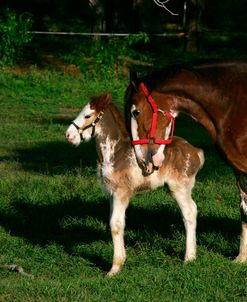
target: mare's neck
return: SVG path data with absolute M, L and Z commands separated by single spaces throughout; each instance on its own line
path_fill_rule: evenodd
M 202 79 L 195 74 L 188 71 L 182 71 L 176 78 L 176 80 L 171 80 L 167 82 L 164 86 L 159 89 L 160 93 L 165 94 L 172 96 L 172 108 L 179 113 L 184 113 L 190 116 L 194 119 L 200 123 L 206 128 L 213 139 L 216 139 L 216 135 L 218 128 L 218 117 L 221 116 L 223 110 L 222 105 L 217 101 L 220 100 L 220 92 L 212 84 L 211 80 L 204 77 Z

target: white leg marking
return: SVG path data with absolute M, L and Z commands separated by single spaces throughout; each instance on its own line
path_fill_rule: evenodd
M 121 271 L 121 270 L 126 258 L 126 253 L 124 243 L 124 237 L 125 219 L 125 215 L 126 209 L 128 205 L 128 200 L 125 199 L 127 198 L 122 198 L 115 193 L 113 195 L 111 214 L 110 221 L 111 232 L 113 241 L 114 252 L 113 259 L 113 263 L 111 268 L 107 275 L 111 277 L 112 276 Z
M 242 222 L 242 230 L 241 234 L 240 241 L 239 255 L 236 257 L 235 262 L 244 263 L 242 262 L 247 262 L 247 223 L 243 221 Z M 240 197 L 241 201 L 240 204 L 240 208 L 242 212 L 242 215 L 246 215 L 247 217 L 247 194 L 242 190 L 240 186 L 239 187 Z
M 186 238 L 186 244 L 185 261 L 191 261 L 195 259 L 196 259 L 196 235 L 197 213 L 197 207 L 191 196 L 191 183 L 189 188 L 182 187 L 177 185 L 175 190 L 171 188 L 172 193 L 173 191 L 173 195 L 177 202 L 180 208 L 182 215 L 185 228 Z
M 247 262 L 247 223 L 243 222 L 242 223 L 242 231 L 240 241 L 240 245 L 239 254 L 234 261 L 240 263 Z

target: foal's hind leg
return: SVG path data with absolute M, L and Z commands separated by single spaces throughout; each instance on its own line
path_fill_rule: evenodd
M 124 264 L 126 257 L 124 242 L 125 215 L 126 209 L 129 203 L 129 196 L 126 196 L 126 194 L 119 192 L 121 193 L 114 193 L 112 197 L 111 203 L 110 224 L 111 231 L 114 251 L 112 267 L 111 268 L 107 275 L 112 276 L 121 271 L 122 267 Z
M 240 174 L 238 180 L 238 184 L 240 195 L 240 207 L 241 215 L 242 231 L 240 241 L 240 245 L 239 254 L 235 261 L 238 262 L 247 262 L 247 175 L 245 174 Z
M 180 183 L 175 184 L 175 186 L 169 186 L 171 190 L 173 195 L 177 202 L 181 211 L 186 233 L 186 242 L 185 261 L 191 261 L 196 259 L 196 236 L 197 214 L 197 207 L 191 196 L 191 192 L 194 185 L 194 179 L 190 179 L 190 181 L 186 180 L 186 185 L 183 185 Z

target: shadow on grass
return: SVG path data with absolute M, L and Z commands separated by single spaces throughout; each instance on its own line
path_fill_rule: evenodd
M 48 174 L 62 174 L 75 169 L 86 167 L 96 167 L 97 159 L 97 154 L 95 148 L 95 142 L 92 140 L 77 147 L 73 147 L 64 138 L 64 142 L 58 141 L 44 143 L 42 142 L 38 143 L 34 146 L 26 148 L 13 149 L 11 157 L 0 157 L 0 160 L 15 160 L 21 165 L 23 169 L 27 171 Z M 216 170 L 218 175 L 228 174 L 231 168 L 226 162 L 225 158 L 219 151 L 205 129 L 191 118 L 185 115 L 181 115 L 176 121 L 175 134 L 188 140 L 192 144 L 204 150 L 206 160 L 203 168 L 198 175 L 201 180 L 213 178 L 215 174 L 211 172 Z M 59 117 L 53 117 L 52 124 L 67 126 L 69 125 L 72 119 L 65 116 L 61 116 Z M 49 120 L 42 119 L 39 123 L 43 123 L 47 124 Z
M 108 200 L 104 199 L 96 201 L 86 201 L 74 198 L 67 202 L 54 205 L 35 205 L 19 200 L 11 203 L 11 213 L 0 212 L 0 223 L 10 235 L 20 237 L 35 245 L 45 246 L 48 244 L 55 243 L 63 246 L 64 250 L 69 254 L 74 254 L 73 249 L 74 246 L 81 243 L 89 244 L 96 241 L 107 241 L 111 240 L 110 236 L 110 232 L 106 232 L 95 227 L 89 227 L 85 220 L 88 218 L 93 218 L 99 220 L 105 224 L 108 223 L 109 211 L 109 205 Z M 93 254 L 85 256 L 82 252 L 81 256 L 92 262 L 103 270 L 109 269 L 110 263 L 104 263 L 103 259 L 96 261 L 97 255 L 94 256 Z M 73 221 L 66 222 L 67 219 L 72 219 Z
M 111 242 L 109 227 L 104 230 L 95 227 L 89 226 L 84 222 L 88 218 L 96 219 L 108 226 L 109 204 L 106 199 L 86 201 L 75 198 L 64 203 L 53 205 L 36 205 L 25 203 L 21 199 L 11 203 L 11 213 L 0 212 L 0 224 L 12 235 L 24 238 L 33 244 L 44 246 L 52 242 L 62 245 L 67 253 L 74 254 L 73 247 L 81 243 L 89 244 L 93 242 Z M 27 171 L 48 174 L 63 174 L 78 168 L 95 167 L 97 158 L 94 141 L 92 141 L 75 148 L 65 142 L 40 143 L 34 147 L 14 150 L 14 159 Z M 178 209 L 166 206 L 161 206 L 155 209 L 146 209 L 132 204 L 127 211 L 127 221 L 126 230 L 134 231 L 134 236 L 126 236 L 126 246 L 135 247 L 137 241 L 154 245 L 153 238 L 157 235 L 171 241 L 179 243 L 176 237 L 176 231 L 184 235 L 184 227 Z M 219 233 L 231 246 L 235 243 L 240 231 L 240 222 L 229 218 L 215 217 L 198 218 L 198 242 L 215 251 L 219 250 L 218 244 L 213 242 L 208 243 L 200 234 L 206 234 Z M 206 178 L 213 177 L 211 172 L 214 165 L 219 169 L 219 174 L 230 173 L 225 164 L 219 165 L 218 157 L 214 155 L 212 144 L 206 136 L 200 147 L 206 147 L 206 152 L 209 152 L 210 161 L 205 163 L 205 167 L 199 174 L 201 180 Z M 95 251 L 90 252 L 83 251 L 79 254 L 104 271 L 108 270 L 111 264 L 111 258 L 108 263 Z M 179 257 L 183 260 L 184 252 L 184 246 L 179 255 L 171 244 L 164 244 L 164 253 L 173 257 Z M 80 223 L 71 224 L 66 227 L 62 227 L 62 221 L 70 217 L 80 221 Z M 220 252 L 227 257 L 234 257 L 233 251 L 221 248 Z M 201 141 L 201 130 L 195 130 L 195 140 Z M 64 119 L 56 121 L 60 124 Z M 190 133 L 186 133 L 187 137 L 190 138 Z
M 88 142 L 75 147 L 66 142 L 57 141 L 46 143 L 37 143 L 35 147 L 14 149 L 12 157 L 0 157 L 0 160 L 13 160 L 18 162 L 24 170 L 44 174 L 61 174 L 78 169 L 82 171 L 84 167 L 96 167 L 98 157 L 95 148 L 95 144 L 94 139 Z M 207 179 L 214 179 L 216 171 L 218 176 L 232 173 L 231 168 L 226 162 L 224 158 L 220 153 L 212 141 L 210 141 L 207 135 L 203 140 L 201 135 L 202 133 L 200 128 L 193 133 L 194 138 L 190 139 L 190 133 L 184 132 L 184 135 L 178 131 L 180 135 L 188 139 L 189 142 L 204 150 L 205 158 L 205 163 L 203 169 L 199 172 L 198 176 L 200 180 Z
M 96 167 L 97 160 L 97 156 L 95 148 L 95 144 L 93 140 L 85 144 L 82 144 L 78 147 L 72 147 L 69 143 L 65 142 L 53 142 L 38 144 L 34 147 L 28 148 L 22 148 L 13 150 L 15 156 L 0 158 L 0 160 L 14 160 L 21 164 L 22 168 L 27 171 L 31 172 L 35 172 L 43 174 L 63 174 L 69 171 L 80 168 L 87 167 Z
M 64 250 L 69 254 L 75 254 L 74 247 L 81 244 L 90 244 L 94 242 L 111 242 L 111 237 L 108 225 L 109 209 L 109 204 L 107 199 L 86 201 L 75 198 L 62 204 L 50 205 L 33 205 L 18 200 L 12 203 L 12 209 L 11 213 L 0 212 L 0 217 L 1 225 L 13 236 L 17 236 L 23 238 L 32 244 L 36 245 L 44 246 L 51 243 L 62 245 Z M 184 227 L 178 210 L 167 206 L 161 206 L 155 209 L 147 209 L 131 204 L 127 211 L 126 220 L 126 231 L 131 231 L 132 235 L 128 236 L 128 232 L 126 232 L 126 246 L 135 248 L 137 242 L 144 243 L 154 247 L 156 243 L 153 238 L 160 236 L 165 239 L 164 253 L 174 258 L 178 257 L 182 260 L 184 256 L 185 244 L 177 236 L 178 232 L 184 236 Z M 199 216 L 197 234 L 200 244 L 206 247 L 229 258 L 233 258 L 237 253 L 232 247 L 239 235 L 240 229 L 240 225 L 238 221 L 228 218 L 210 217 L 200 218 Z M 90 253 L 87 248 L 85 251 L 80 251 L 78 255 L 86 259 L 105 272 L 111 267 L 111 258 L 108 263 L 100 253 L 94 250 Z M 208 242 L 203 235 L 217 234 L 218 233 L 229 243 L 230 249 L 219 248 L 218 242 Z M 102 229 L 94 225 L 89 226 L 86 222 L 87 218 L 95 220 L 108 227 Z M 70 222 L 64 225 L 64 220 L 71 218 L 74 223 Z M 174 244 L 180 246 L 180 248 L 174 248 Z

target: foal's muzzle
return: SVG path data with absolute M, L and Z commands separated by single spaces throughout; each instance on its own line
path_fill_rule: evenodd
M 104 113 L 105 112 L 101 111 L 100 112 L 94 121 L 95 122 L 93 122 L 88 125 L 84 127 L 79 127 L 74 121 L 71 123 L 77 130 L 80 136 L 81 141 L 83 142 L 85 140 L 83 136 L 83 132 L 88 129 L 91 128 L 92 128 L 91 136 L 92 138 L 95 134 L 95 129 L 96 125 L 100 120 L 102 117 Z

